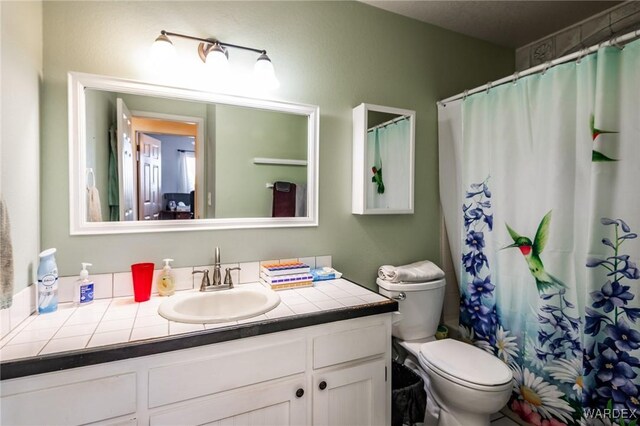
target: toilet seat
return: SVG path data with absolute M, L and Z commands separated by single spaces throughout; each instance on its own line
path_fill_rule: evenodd
M 471 389 L 489 392 L 501 392 L 511 387 L 512 377 L 511 371 L 504 363 L 494 356 L 472 345 L 451 339 L 445 339 L 423 344 L 420 348 L 420 362 L 424 368 L 450 381 Z

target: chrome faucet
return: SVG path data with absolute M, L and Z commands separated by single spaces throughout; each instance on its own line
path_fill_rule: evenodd
M 222 284 L 222 282 L 220 270 L 220 251 L 219 247 L 215 247 L 215 259 L 213 275 L 213 281 L 212 285 L 214 286 L 218 286 Z
M 226 272 L 224 281 L 224 285 L 222 282 L 221 275 L 220 249 L 216 246 L 215 251 L 213 277 L 213 282 L 210 281 L 209 276 L 209 270 L 194 270 L 191 274 L 203 273 L 203 276 L 199 291 L 204 292 L 218 290 L 230 289 L 234 288 L 231 276 L 231 270 L 240 270 L 240 267 L 226 268 Z
M 211 285 L 209 277 L 209 270 L 205 269 L 206 270 L 195 270 L 191 273 L 194 274 L 199 273 L 203 273 L 203 275 L 199 291 L 202 292 L 207 291 L 210 287 L 211 289 Z

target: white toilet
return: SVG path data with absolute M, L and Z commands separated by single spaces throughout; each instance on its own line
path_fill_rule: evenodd
M 451 339 L 434 340 L 443 305 L 445 290 L 445 279 L 421 283 L 391 283 L 377 278 L 380 294 L 399 301 L 399 315 L 394 323 L 392 332 L 400 345 L 404 347 L 419 365 L 428 379 L 428 395 L 439 410 L 437 426 L 485 426 L 490 424 L 490 415 L 500 410 L 508 402 L 512 387 L 512 374 L 510 369 L 498 358 L 472 345 Z

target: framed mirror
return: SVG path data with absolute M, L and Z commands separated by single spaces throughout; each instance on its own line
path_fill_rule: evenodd
M 246 228 L 318 226 L 318 146 L 319 108 L 314 106 L 240 97 L 81 73 L 68 73 L 69 88 L 70 229 L 71 235 Z
M 353 109 L 353 164 L 352 187 L 352 213 L 364 215 L 373 214 L 412 214 L 414 210 L 414 161 L 415 139 L 415 111 L 363 103 Z

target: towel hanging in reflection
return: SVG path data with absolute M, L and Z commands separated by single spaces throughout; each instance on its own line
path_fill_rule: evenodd
M 272 217 L 295 217 L 296 213 L 296 186 L 294 183 L 278 181 L 274 182 L 273 189 Z
M 95 175 L 93 169 L 89 168 L 87 170 L 87 196 L 88 208 L 87 213 L 89 222 L 101 222 L 102 220 L 101 204 L 100 199 L 99 192 L 95 184 Z
M 119 206 L 119 188 L 118 167 L 117 144 L 117 139 L 115 125 L 111 125 L 109 129 L 109 151 L 108 174 L 108 191 L 109 221 L 120 221 Z
M 0 309 L 10 308 L 12 304 L 14 280 L 14 272 L 13 251 L 11 238 L 10 225 L 8 214 L 8 210 L 5 204 L 4 199 L 0 199 Z

